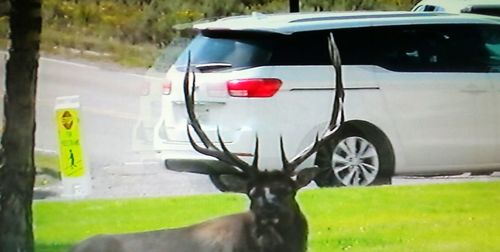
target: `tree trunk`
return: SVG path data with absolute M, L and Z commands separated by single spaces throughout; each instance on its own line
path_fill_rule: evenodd
M 295 12 L 299 12 L 300 10 L 300 5 L 299 7 L 300 3 L 299 5 L 300 0 L 289 0 L 289 4 L 290 10 L 291 13 Z
M 32 224 L 32 202 L 35 173 L 34 159 L 35 107 L 37 73 L 41 27 L 41 0 L 10 0 L 11 5 L 10 14 L 10 33 L 11 45 L 6 70 L 6 93 L 4 99 L 5 127 L 1 142 L 0 161 L 0 252 L 34 252 L 34 244 Z

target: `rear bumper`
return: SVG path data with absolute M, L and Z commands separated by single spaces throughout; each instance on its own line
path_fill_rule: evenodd
M 176 139 L 187 139 L 186 135 L 186 127 L 179 127 L 173 130 L 165 127 L 165 121 L 161 120 L 155 127 L 154 148 L 157 158 L 164 160 L 169 159 L 214 160 L 214 158 L 201 154 L 194 150 L 189 141 L 173 141 Z M 260 169 L 271 170 L 282 168 L 281 154 L 279 146 L 279 138 L 282 127 L 269 127 L 265 128 L 261 127 L 258 135 L 259 139 L 259 165 Z M 244 126 L 225 135 L 221 130 L 221 134 L 227 148 L 233 153 L 239 156 L 241 159 L 250 164 L 253 162 L 253 156 L 255 148 L 255 143 L 257 134 L 252 127 Z M 298 146 L 306 146 L 314 139 L 315 130 L 306 143 L 302 144 L 303 140 L 300 136 L 294 135 L 285 136 L 286 140 L 286 148 L 287 156 L 292 157 L 302 149 Z M 216 127 L 205 126 L 204 130 L 215 145 L 218 145 Z M 314 155 L 300 166 L 309 167 L 313 165 Z M 177 135 L 172 137 L 172 132 L 176 132 Z M 192 136 L 196 138 L 194 131 Z M 199 146 L 204 146 L 200 142 Z
M 189 142 L 172 141 L 168 139 L 162 138 L 158 136 L 154 138 L 154 146 L 157 158 L 164 159 L 173 159 L 210 160 L 214 160 L 214 158 L 199 153 L 193 148 Z M 240 133 L 234 142 L 225 143 L 228 149 L 235 154 L 241 154 L 240 158 L 247 162 L 251 162 L 253 158 L 254 145 L 255 139 L 255 133 L 249 129 L 242 129 Z M 204 144 L 196 142 L 201 146 Z M 218 141 L 213 143 L 218 145 Z M 212 136 L 211 139 L 215 139 Z

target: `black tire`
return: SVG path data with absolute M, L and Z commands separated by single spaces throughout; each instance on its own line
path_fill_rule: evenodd
M 471 172 L 471 176 L 489 176 L 493 174 L 495 172 L 493 171 L 484 171 L 482 172 Z
M 353 126 L 347 126 L 339 130 L 338 135 L 317 152 L 316 163 L 322 170 L 315 179 L 316 184 L 321 187 L 365 185 L 374 185 L 391 184 L 394 171 L 394 156 L 392 146 L 383 133 L 377 130 L 362 130 Z M 375 153 L 368 158 L 361 158 L 357 155 L 351 158 L 346 158 L 341 161 L 335 161 L 336 170 L 332 169 L 333 157 L 333 152 L 336 151 L 338 156 L 348 155 L 341 147 L 348 147 L 349 143 L 353 143 L 356 153 L 361 144 L 365 147 L 364 154 L 368 151 Z M 347 161 L 345 160 L 349 160 L 349 164 L 344 163 L 344 167 L 340 168 L 336 165 Z M 352 175 L 350 178 L 347 174 Z M 376 158 L 371 156 L 376 155 Z
M 216 188 L 222 192 L 226 192 L 230 190 L 220 181 L 220 179 L 218 175 L 209 175 L 209 177 L 212 183 Z

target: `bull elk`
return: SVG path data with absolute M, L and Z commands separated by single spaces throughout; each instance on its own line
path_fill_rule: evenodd
M 210 252 L 214 251 L 229 252 L 302 252 L 307 250 L 308 228 L 307 221 L 295 199 L 296 192 L 310 182 L 320 169 L 314 167 L 296 170 L 300 164 L 317 151 L 319 147 L 335 133 L 343 121 L 343 111 L 342 106 L 344 93 L 341 78 L 341 66 L 339 54 L 331 33 L 329 39 L 330 56 L 337 74 L 335 96 L 332 115 L 327 129 L 321 138 L 317 136 L 314 142 L 289 161 L 285 154 L 283 141 L 280 137 L 281 156 L 283 165 L 281 170 L 268 171 L 258 169 L 258 138 L 256 138 L 253 163 L 249 164 L 230 152 L 218 133 L 219 146 L 214 144 L 206 135 L 196 117 L 194 110 L 194 73 L 191 87 L 189 82 L 190 56 L 188 60 L 188 65 L 184 79 L 184 97 L 189 119 L 187 131 L 191 145 L 195 150 L 218 160 L 195 160 L 191 161 L 171 159 L 165 161 L 166 166 L 171 169 L 217 175 L 222 183 L 231 191 L 245 193 L 250 200 L 250 211 L 217 218 L 187 227 L 129 234 L 96 236 L 86 240 L 75 246 L 71 251 L 76 252 Z M 198 136 L 203 146 L 198 145 L 193 138 L 192 131 Z

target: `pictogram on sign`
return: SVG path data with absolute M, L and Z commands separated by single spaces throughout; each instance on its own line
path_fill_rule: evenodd
M 64 111 L 64 112 L 61 119 L 62 125 L 68 130 L 70 130 L 73 124 L 73 118 L 70 112 L 68 111 Z

